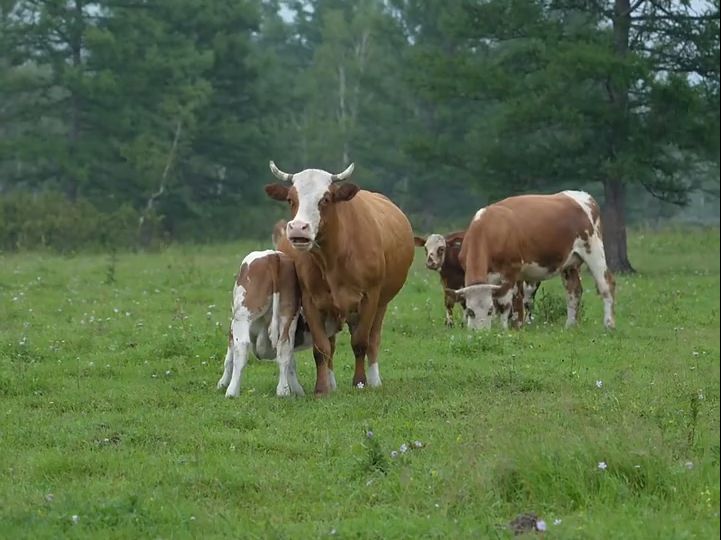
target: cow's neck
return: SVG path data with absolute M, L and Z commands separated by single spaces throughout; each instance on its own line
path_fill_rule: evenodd
M 466 254 L 465 286 L 476 284 L 487 283 L 488 281 L 489 266 L 488 253 L 482 240 L 472 245 L 470 245 Z
M 314 260 L 321 270 L 327 282 L 329 272 L 335 271 L 338 266 L 342 265 L 346 258 L 343 256 L 346 250 L 346 246 L 339 240 L 344 237 L 344 232 L 342 220 L 338 219 L 337 210 L 333 207 L 329 211 L 324 221 L 323 232 L 316 240 L 317 246 L 310 252 Z

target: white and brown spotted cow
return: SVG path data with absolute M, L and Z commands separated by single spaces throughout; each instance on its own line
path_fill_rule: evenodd
M 579 267 L 586 262 L 604 302 L 604 325 L 608 328 L 615 327 L 614 310 L 615 281 L 607 267 L 604 250 L 599 208 L 595 200 L 587 193 L 579 191 L 565 191 L 552 195 L 526 195 L 507 198 L 478 211 L 472 219 L 463 242 L 459 259 L 465 271 L 465 286 L 454 292 L 467 304 L 466 317 L 469 328 L 476 329 L 490 327 L 495 302 L 502 307 L 507 317 L 501 321 L 507 327 L 509 314 L 518 310 L 516 306 L 511 307 L 518 281 L 534 282 L 546 280 L 560 273 L 563 279 L 567 293 L 567 326 L 575 325 L 582 292 Z
M 279 368 L 279 379 L 275 394 L 282 396 L 293 394 L 304 395 L 303 387 L 298 383 L 293 351 L 312 346 L 312 340 L 300 313 L 300 290 L 293 261 L 290 257 L 278 251 L 252 251 L 242 261 L 233 290 L 232 317 L 223 374 L 217 385 L 219 389 L 227 388 L 225 397 L 236 397 L 239 393 L 242 372 L 248 361 L 249 351 L 258 359 L 275 359 Z

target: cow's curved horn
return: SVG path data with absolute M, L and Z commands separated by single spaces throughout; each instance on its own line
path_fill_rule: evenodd
M 354 169 L 354 163 L 351 163 L 342 173 L 336 174 L 331 175 L 332 182 L 336 182 L 345 180 L 350 177 Z
M 291 182 L 293 177 L 293 174 L 286 173 L 280 170 L 271 159 L 269 165 L 271 171 L 275 177 L 282 181 Z

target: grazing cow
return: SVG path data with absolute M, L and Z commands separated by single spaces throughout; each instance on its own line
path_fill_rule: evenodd
M 382 325 L 388 304 L 402 288 L 413 259 L 414 246 L 412 229 L 406 215 L 385 196 L 360 189 L 347 181 L 353 170 L 353 163 L 339 175 L 316 169 L 307 169 L 295 174 L 282 172 L 270 161 L 271 172 L 284 183 L 269 184 L 265 189 L 270 198 L 289 203 L 292 220 L 287 223 L 285 238 L 280 239 L 279 248 L 293 258 L 301 287 L 303 312 L 312 334 L 317 374 L 315 394 L 326 394 L 336 387 L 333 365 L 335 337 L 344 322 L 348 324 L 355 361 L 353 386 L 381 386 L 378 362 Z M 367 378 L 364 363 L 366 354 L 369 362 Z
M 465 301 L 456 294 L 455 290 L 464 287 L 465 273 L 459 261 L 459 256 L 464 236 L 466 231 L 458 231 L 446 235 L 432 234 L 425 238 L 414 236 L 415 245 L 424 247 L 426 252 L 426 265 L 428 269 L 439 272 L 444 292 L 444 303 L 446 310 L 445 324 L 449 327 L 453 326 L 453 309 L 456 303 L 460 301 L 462 308 L 466 309 Z M 539 285 L 538 282 L 521 283 L 522 288 L 524 312 L 526 321 L 530 322 L 534 298 Z
M 277 249 L 279 243 L 281 238 L 285 235 L 285 231 L 287 223 L 287 220 L 281 219 L 276 222 L 273 228 L 271 238 L 274 249 Z
M 480 210 L 476 213 L 469 226 L 461 248 L 460 261 L 465 270 L 465 287 L 455 291 L 459 299 L 465 299 L 468 326 L 474 329 L 489 328 L 495 300 L 501 307 L 503 324 L 507 327 L 517 282 L 521 280 L 533 282 L 546 280 L 560 272 L 567 292 L 567 327 L 577 322 L 577 311 L 582 292 L 579 267 L 585 262 L 588 266 L 604 303 L 604 325 L 608 328 L 615 327 L 614 312 L 615 281 L 606 264 L 603 242 L 599 208 L 595 200 L 587 193 L 578 191 L 566 191 L 552 195 L 527 195 L 511 197 Z M 524 310 L 521 302 L 518 309 Z
M 259 359 L 275 359 L 279 367 L 279 380 L 276 390 L 278 397 L 291 394 L 304 395 L 303 389 L 297 379 L 293 350 L 311 347 L 312 341 L 300 314 L 300 291 L 292 259 L 279 251 L 252 251 L 242 261 L 233 290 L 232 320 L 228 338 L 228 346 L 224 364 L 224 372 L 217 385 L 219 389 L 227 388 L 226 397 L 236 397 L 239 393 L 242 372 L 248 361 L 249 350 Z

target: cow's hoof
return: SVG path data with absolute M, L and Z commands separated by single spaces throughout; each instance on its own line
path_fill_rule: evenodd
M 290 396 L 291 395 L 291 391 L 289 386 L 287 385 L 278 385 L 276 391 L 276 395 L 280 397 Z

